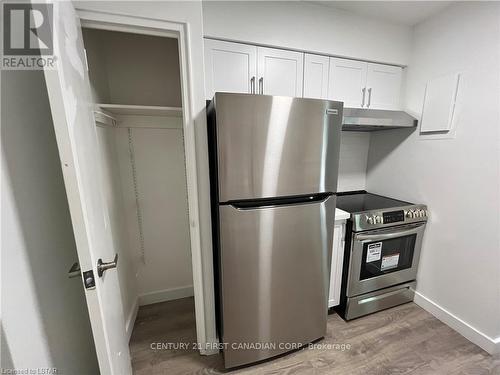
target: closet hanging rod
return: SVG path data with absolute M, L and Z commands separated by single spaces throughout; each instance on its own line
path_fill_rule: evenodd
M 122 116 L 123 115 L 157 116 L 174 117 L 182 117 L 182 107 L 151 106 L 143 105 L 129 105 L 117 104 L 101 103 L 97 103 L 96 106 L 99 110 L 104 110 L 109 113 Z

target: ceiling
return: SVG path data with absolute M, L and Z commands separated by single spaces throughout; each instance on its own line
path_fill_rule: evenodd
M 453 2 L 451 1 L 314 1 L 317 3 L 334 8 L 340 9 L 364 16 L 378 19 L 401 25 L 409 26 L 413 26 L 421 22 L 439 12 Z

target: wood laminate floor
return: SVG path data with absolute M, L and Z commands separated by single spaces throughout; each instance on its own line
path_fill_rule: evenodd
M 367 375 L 382 374 L 500 374 L 500 356 L 491 356 L 413 303 L 409 303 L 346 323 L 336 314 L 329 315 L 327 336 L 318 344 L 348 344 L 350 349 L 304 349 L 258 365 L 225 373 L 230 374 L 359 374 Z M 223 366 L 221 355 L 202 356 L 190 346 L 196 339 L 194 303 L 192 297 L 178 300 L 140 307 L 130 343 L 133 369 L 136 375 L 179 374 L 215 374 L 224 373 Z M 151 349 L 151 343 L 170 343 L 189 343 L 189 349 L 178 348 L 157 350 Z

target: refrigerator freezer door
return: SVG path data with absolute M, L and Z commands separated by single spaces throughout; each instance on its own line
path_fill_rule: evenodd
M 321 202 L 252 209 L 238 209 L 230 205 L 220 205 L 220 258 L 222 330 L 222 341 L 228 344 L 223 353 L 226 368 L 243 365 L 275 356 L 293 349 L 288 345 L 305 344 L 324 336 L 326 332 L 327 301 L 336 196 L 330 196 Z M 243 345 L 268 345 L 260 348 Z
M 336 192 L 338 167 L 340 133 L 342 116 L 342 103 L 322 100 L 260 95 L 216 93 L 215 98 L 216 128 L 217 136 L 219 203 L 234 200 L 296 195 L 320 192 Z

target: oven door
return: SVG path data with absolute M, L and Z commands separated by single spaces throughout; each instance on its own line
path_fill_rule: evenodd
M 349 277 L 347 287 L 347 297 L 351 297 L 410 281 L 415 280 L 417 271 L 423 234 L 425 227 L 425 223 L 418 223 L 409 225 L 394 227 L 387 229 L 357 233 L 353 234 L 350 259 Z

